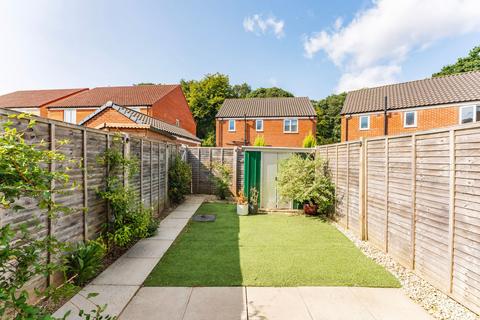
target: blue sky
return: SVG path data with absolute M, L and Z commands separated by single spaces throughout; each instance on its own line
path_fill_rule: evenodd
M 207 73 L 221 72 L 229 75 L 232 84 L 246 82 L 255 87 L 277 85 L 298 95 L 318 99 L 339 91 L 428 77 L 445 65 L 466 54 L 474 46 L 480 44 L 480 0 L 423 0 L 423 6 L 412 0 L 346 1 L 118 1 L 41 1 L 5 0 L 0 3 L 0 94 L 16 90 L 27 89 L 128 85 L 139 82 L 177 83 L 181 79 L 198 79 Z

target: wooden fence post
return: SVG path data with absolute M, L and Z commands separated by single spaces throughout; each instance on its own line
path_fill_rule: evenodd
M 150 198 L 149 196 L 150 202 L 150 207 L 153 211 L 153 143 L 154 142 L 150 141 L 150 193 Z
M 197 188 L 196 192 L 199 193 L 200 193 L 200 189 L 201 171 L 201 147 L 197 147 L 197 151 L 198 155 L 197 160 L 197 177 L 196 186 Z
M 359 169 L 359 201 L 358 205 L 359 213 L 359 234 L 361 240 L 365 240 L 366 236 L 365 235 L 365 225 L 366 221 L 365 214 L 365 192 L 366 188 L 365 183 L 366 185 L 365 172 L 365 158 L 366 142 L 364 137 L 361 137 L 359 154 L 360 158 Z
M 169 146 L 167 142 L 165 145 L 165 194 L 164 199 L 165 207 L 167 207 L 169 206 L 168 201 L 168 181 L 169 163 Z
M 415 258 L 416 226 L 416 136 L 414 133 L 412 136 L 412 158 L 411 163 L 412 169 L 412 191 L 411 198 L 412 204 L 411 231 L 411 269 L 414 270 L 415 268 Z
M 387 136 L 385 139 L 385 197 L 384 201 L 385 211 L 385 236 L 384 251 L 388 253 L 388 226 L 389 222 L 388 203 L 388 199 L 389 177 L 389 139 Z
M 55 152 L 56 150 L 56 131 L 55 133 L 56 126 L 54 123 L 50 123 L 49 125 L 50 133 L 49 131 L 50 139 L 50 151 Z M 54 227 L 52 219 L 52 215 L 49 211 L 47 218 L 47 234 L 49 237 L 54 235 Z M 53 191 L 55 188 L 55 181 L 53 178 L 51 182 L 50 189 L 52 190 L 51 195 L 51 201 L 55 201 L 55 196 Z M 48 264 L 52 262 L 51 252 L 47 251 L 46 263 Z M 49 167 L 50 172 L 55 172 L 55 162 L 51 160 Z M 52 282 L 52 276 L 48 275 L 46 280 L 47 284 L 47 288 Z M 51 211 L 51 205 L 50 208 Z
M 336 144 L 336 152 L 335 171 L 335 200 L 334 205 L 335 215 L 338 215 L 337 209 L 338 203 L 337 204 L 338 190 L 338 144 Z
M 83 155 L 83 240 L 84 242 L 88 241 L 88 221 L 87 217 L 88 211 L 88 173 L 87 168 L 88 164 L 87 159 L 88 154 L 87 153 L 87 130 L 83 128 L 83 135 L 82 139 L 83 145 L 83 151 L 82 149 Z
M 349 174 L 350 168 L 350 143 L 347 143 L 347 163 L 346 182 L 346 225 L 346 229 L 349 229 L 349 196 L 350 192 L 349 187 L 350 178 Z
M 161 212 L 160 206 L 161 192 L 161 163 L 160 158 L 161 160 L 161 145 L 159 141 L 158 146 L 158 174 L 158 192 L 157 199 L 158 197 L 157 213 L 160 214 Z
M 111 219 L 110 214 L 111 216 L 110 209 L 110 205 L 109 201 L 106 201 L 106 224 L 108 229 L 110 229 L 110 223 Z M 106 151 L 108 151 L 110 147 L 110 135 L 108 134 L 106 134 Z M 106 169 L 105 167 L 106 175 L 106 179 L 108 180 L 110 169 L 110 167 L 107 160 Z
M 455 130 L 451 129 L 449 132 L 449 231 L 448 235 L 449 239 L 449 276 L 447 286 L 449 293 L 452 293 L 453 285 L 454 254 L 455 225 L 455 181 L 456 166 L 455 155 Z
M 128 135 L 124 137 L 123 150 L 123 155 L 125 159 L 129 158 L 130 152 L 130 141 Z M 123 171 L 124 179 L 124 185 L 125 187 L 129 185 L 129 177 L 128 168 L 124 168 L 124 173 Z
M 140 144 L 141 142 L 140 149 L 140 199 L 142 204 L 144 204 L 143 198 L 144 194 L 143 177 L 144 173 L 143 158 L 144 149 L 143 146 L 144 146 L 143 139 L 140 139 Z

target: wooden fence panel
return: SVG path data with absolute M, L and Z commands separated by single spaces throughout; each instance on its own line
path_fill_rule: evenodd
M 358 235 L 360 226 L 359 213 L 359 190 L 360 158 L 360 143 L 350 143 L 348 163 L 349 168 L 348 173 L 348 216 L 349 222 L 348 226 L 352 231 Z
M 336 213 L 340 224 L 347 228 L 349 227 L 348 207 L 349 197 L 347 190 L 348 184 L 348 180 L 347 176 L 348 172 L 348 156 L 349 144 L 338 145 L 338 166 L 337 164 L 338 175 L 336 189 L 336 199 L 337 203 L 336 208 Z
M 386 227 L 387 232 L 386 245 L 387 252 L 393 256 L 398 261 L 405 265 L 411 264 L 411 237 L 410 233 L 412 229 L 411 223 L 412 221 L 411 199 L 412 163 L 412 140 L 410 136 L 405 137 L 388 139 L 388 185 L 387 187 L 388 193 L 387 197 L 388 201 L 387 215 L 386 220 L 388 225 Z
M 387 189 L 385 187 L 386 175 L 386 171 L 385 167 L 387 163 L 385 155 L 386 139 L 380 139 L 378 140 L 366 141 L 367 155 L 367 176 L 366 180 L 367 186 L 367 232 L 368 240 L 370 241 L 379 248 L 384 249 L 386 241 L 386 210 L 385 201 Z
M 449 280 L 449 256 L 448 252 L 449 224 L 449 178 L 438 173 L 438 167 L 447 168 L 440 171 L 449 170 L 449 132 L 442 132 L 434 134 L 417 136 L 416 147 L 416 203 L 415 268 L 417 272 L 443 289 L 447 291 Z

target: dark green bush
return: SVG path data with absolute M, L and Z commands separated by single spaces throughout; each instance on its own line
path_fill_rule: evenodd
M 176 156 L 169 170 L 168 175 L 168 193 L 169 199 L 172 203 L 176 204 L 180 203 L 185 199 L 185 195 L 189 194 L 191 189 L 191 182 L 192 174 L 190 166 L 186 163 L 178 156 Z
M 230 188 L 231 183 L 232 179 L 232 172 L 231 168 L 224 164 L 218 163 L 220 162 L 216 162 L 212 164 L 213 174 L 212 181 L 215 187 L 215 192 L 218 197 L 223 200 L 227 197 L 231 195 Z
M 74 283 L 78 285 L 83 285 L 92 278 L 95 277 L 102 266 L 102 260 L 106 252 L 106 248 L 102 241 L 90 241 L 86 243 L 78 243 L 71 248 L 71 253 L 66 256 L 66 270 L 68 278 L 74 277 Z

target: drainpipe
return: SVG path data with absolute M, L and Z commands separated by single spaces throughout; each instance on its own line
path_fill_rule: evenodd
M 388 125 L 387 108 L 387 104 L 388 100 L 386 95 L 384 98 L 384 135 L 387 136 L 388 134 Z
M 244 115 L 244 144 L 246 147 L 247 143 L 247 123 L 246 112 Z
M 351 118 L 351 115 L 345 115 L 345 141 L 348 141 L 349 123 L 349 119 Z

